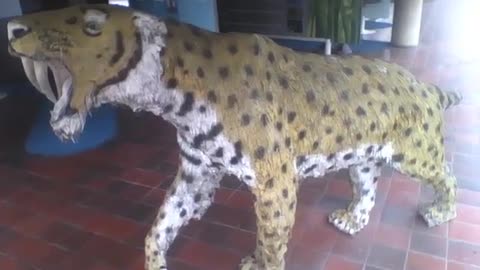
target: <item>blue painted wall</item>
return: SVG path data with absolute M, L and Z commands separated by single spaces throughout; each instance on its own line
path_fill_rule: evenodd
M 0 0 L 1 2 L 0 7 L 0 18 L 2 18 L 20 15 L 22 14 L 21 8 L 19 0 Z
M 211 31 L 218 31 L 218 22 L 216 0 L 175 0 L 176 4 L 176 11 L 168 11 L 165 0 L 130 0 L 130 7 L 138 9 L 162 17 L 172 17 L 180 21 L 192 24 Z
M 216 0 L 177 0 L 178 16 L 180 21 L 190 23 L 199 27 L 209 30 L 214 31 L 218 31 L 218 24 Z

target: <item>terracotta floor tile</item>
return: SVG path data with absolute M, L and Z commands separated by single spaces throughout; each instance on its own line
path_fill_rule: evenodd
M 449 240 L 449 245 L 448 260 L 452 260 L 466 264 L 471 264 L 480 267 L 480 245 L 476 245 L 458 241 L 453 240 Z
M 381 245 L 374 245 L 371 249 L 367 261 L 367 265 L 393 270 L 403 270 L 404 268 L 406 257 L 406 251 L 404 250 L 396 249 L 388 247 Z
M 477 207 L 469 205 L 458 203 L 457 206 L 457 220 L 462 222 L 480 225 L 480 207 Z
M 421 253 L 413 252 L 409 252 L 406 266 L 405 270 L 425 270 L 427 269 L 444 270 L 446 266 L 446 260 L 444 259 L 425 254 Z
M 449 238 L 453 240 L 456 240 L 468 242 L 474 244 L 480 245 L 480 225 L 476 225 L 467 223 L 460 222 L 460 221 L 455 220 L 450 223 L 449 228 Z
M 474 266 L 475 265 L 464 264 L 456 262 L 448 262 L 447 266 L 447 270 L 480 270 L 480 267 Z
M 306 250 L 302 248 L 298 249 L 296 246 L 292 246 L 289 251 L 289 255 L 286 262 L 286 270 L 316 270 L 323 269 L 328 257 L 328 253 L 316 252 L 317 251 Z
M 375 235 L 375 242 L 379 244 L 394 248 L 405 250 L 409 247 L 411 231 L 405 228 L 382 223 L 379 226 Z
M 410 249 L 413 251 L 421 252 L 440 257 L 445 257 L 447 253 L 447 239 L 416 232 L 414 232 L 411 237 Z
M 465 189 L 459 188 L 457 192 L 457 202 L 473 206 L 480 207 L 480 192 L 473 191 Z
M 177 258 L 182 261 L 188 262 L 191 264 L 203 269 L 222 270 L 233 270 L 237 268 L 242 256 L 229 252 L 225 250 L 205 243 L 200 241 L 192 240 L 187 243 L 177 251 Z
M 337 256 L 333 255 L 330 255 L 327 260 L 326 263 L 325 267 L 322 269 L 327 270 L 340 270 L 338 269 L 345 270 L 362 270 L 364 265 L 356 262 L 353 262 L 342 257 Z

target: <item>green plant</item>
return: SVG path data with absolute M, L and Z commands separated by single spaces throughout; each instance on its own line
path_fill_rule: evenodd
M 361 12 L 362 0 L 311 0 L 311 6 L 307 34 L 311 37 L 319 37 L 328 38 L 337 43 L 346 43 L 355 44 L 360 41 L 361 21 Z

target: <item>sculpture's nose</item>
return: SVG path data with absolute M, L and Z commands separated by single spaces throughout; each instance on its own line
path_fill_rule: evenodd
M 16 21 L 10 21 L 7 25 L 8 35 L 8 39 L 10 40 L 14 39 L 18 39 L 24 36 L 30 32 L 30 28 Z

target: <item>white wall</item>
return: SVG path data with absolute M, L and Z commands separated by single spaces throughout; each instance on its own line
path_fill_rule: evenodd
M 1 5 L 0 12 L 0 18 L 10 17 L 12 16 L 21 15 L 21 11 L 20 2 L 19 0 L 0 0 L 1 2 L 0 7 Z

